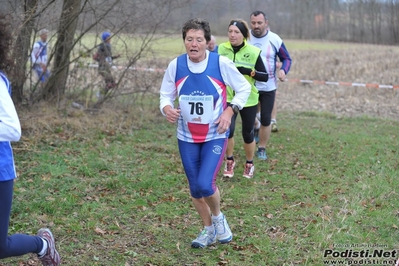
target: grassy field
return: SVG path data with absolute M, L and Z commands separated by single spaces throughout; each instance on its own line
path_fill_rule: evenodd
M 15 188 L 15 197 L 10 229 L 11 233 L 22 232 L 34 234 L 39 227 L 48 226 L 53 230 L 65 265 L 323 265 L 325 250 L 344 252 L 350 246 L 353 251 L 369 249 L 366 245 L 380 245 L 385 252 L 398 249 L 398 195 L 396 181 L 398 170 L 398 122 L 367 118 L 339 119 L 333 115 L 313 112 L 291 113 L 280 113 L 280 131 L 272 135 L 268 153 L 270 158 L 269 162 L 255 161 L 256 177 L 250 180 L 241 177 L 244 152 L 241 139 L 237 138 L 236 154 L 238 165 L 235 178 L 229 179 L 218 178 L 218 183 L 223 199 L 222 208 L 228 219 L 234 234 L 233 243 L 197 250 L 190 248 L 190 243 L 202 227 L 199 218 L 191 204 L 187 184 L 178 153 L 174 127 L 158 114 L 157 98 L 149 98 L 139 107 L 121 110 L 109 108 L 94 117 L 83 113 L 73 118 L 42 110 L 40 117 L 26 114 L 23 121 L 25 133 L 22 141 L 14 144 L 16 164 L 19 174 Z M 26 256 L 2 261 L 3 265 L 36 265 Z
M 163 36 L 155 35 L 140 58 L 149 60 L 154 58 L 159 59 L 171 59 L 185 52 L 183 41 L 181 35 Z M 135 36 L 115 35 L 112 40 L 113 50 L 113 54 L 121 54 L 123 60 L 126 60 L 139 50 L 143 43 L 145 36 L 139 37 Z M 302 51 L 311 50 L 322 50 L 320 51 L 341 49 L 346 47 L 355 46 L 352 44 L 346 44 L 329 42 L 317 41 L 285 40 L 285 44 L 289 50 L 298 50 Z M 76 51 L 84 51 L 92 48 L 99 43 L 100 39 L 91 35 L 87 35 L 87 37 L 83 38 L 80 45 L 77 45 Z M 224 36 L 216 36 L 218 44 L 220 43 L 228 41 L 227 34 Z
M 232 265 L 334 265 L 341 261 L 341 265 L 392 265 L 399 245 L 399 214 L 397 177 L 399 168 L 399 121 L 364 117 L 352 118 L 338 117 L 330 113 L 285 111 L 279 112 L 279 132 L 272 135 L 268 150 L 269 161 L 265 162 L 255 160 L 255 177 L 249 180 L 241 177 L 244 161 L 244 153 L 241 136 L 237 135 L 235 153 L 238 164 L 235 177 L 230 179 L 219 177 L 217 182 L 222 196 L 222 208 L 235 236 L 230 244 L 213 246 L 205 249 L 191 249 L 190 244 L 202 228 L 200 220 L 191 203 L 186 180 L 179 156 L 175 134 L 175 125 L 170 124 L 159 114 L 157 94 L 133 98 L 127 96 L 111 99 L 98 113 L 92 114 L 76 109 L 57 111 L 54 107 L 43 105 L 31 110 L 19 110 L 24 135 L 21 141 L 13 144 L 18 175 L 9 232 L 35 234 L 40 227 L 50 227 L 54 233 L 64 265 L 108 265 L 112 266 L 147 265 Z M 1 266 L 28 265 L 39 265 L 34 255 L 1 260 Z M 180 52 L 179 44 L 165 39 L 162 47 L 172 55 Z M 334 49 L 340 45 L 312 41 L 313 50 Z M 286 43 L 290 49 L 307 49 L 303 41 Z M 240 132 L 240 120 L 236 131 Z

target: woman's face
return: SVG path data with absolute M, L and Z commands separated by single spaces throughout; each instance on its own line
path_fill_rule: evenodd
M 206 41 L 203 30 L 193 30 L 195 29 L 187 31 L 184 43 L 186 49 L 186 53 L 187 53 L 191 61 L 196 63 L 200 62 L 206 58 L 207 41 Z
M 242 44 L 244 39 L 244 37 L 243 35 L 237 26 L 233 25 L 230 25 L 228 29 L 228 34 L 229 42 L 230 42 L 232 46 L 238 46 Z

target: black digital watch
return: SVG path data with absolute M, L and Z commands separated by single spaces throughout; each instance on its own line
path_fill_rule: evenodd
M 232 108 L 233 111 L 236 115 L 239 111 L 239 107 L 237 106 L 238 105 L 232 104 L 227 105 Z

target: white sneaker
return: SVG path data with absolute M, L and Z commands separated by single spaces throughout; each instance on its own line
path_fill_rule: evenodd
M 225 163 L 225 166 L 223 176 L 226 177 L 232 178 L 234 175 L 235 161 L 233 160 L 229 160 L 227 159 Z
M 214 244 L 216 241 L 215 232 L 210 232 L 205 229 L 203 229 L 199 234 L 196 239 L 193 240 L 191 244 L 191 247 L 194 248 L 204 248 L 207 246 Z
M 42 256 L 38 258 L 42 263 L 43 266 L 57 266 L 61 264 L 61 259 L 59 254 L 55 246 L 55 240 L 53 235 L 51 231 L 47 228 L 42 228 L 38 231 L 37 235 L 46 241 L 47 241 L 48 245 L 46 253 Z
M 230 228 L 224 215 L 223 213 L 222 215 L 219 219 L 217 218 L 212 215 L 212 221 L 215 227 L 216 233 L 216 240 L 218 240 L 218 242 L 224 244 L 224 243 L 228 243 L 232 240 L 233 236 Z
M 277 122 L 276 124 L 276 122 L 272 122 L 271 125 L 271 132 L 278 132 Z

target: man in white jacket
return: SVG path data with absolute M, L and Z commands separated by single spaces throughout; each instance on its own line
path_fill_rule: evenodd
M 256 82 L 255 86 L 256 86 L 259 92 L 260 114 L 261 112 L 260 119 L 261 125 L 259 131 L 259 139 L 257 155 L 260 160 L 267 160 L 266 147 L 270 138 L 271 131 L 272 113 L 274 105 L 277 88 L 277 80 L 284 81 L 290 69 L 292 62 L 290 55 L 284 44 L 283 40 L 275 33 L 269 30 L 268 29 L 268 20 L 265 13 L 261 11 L 255 11 L 250 15 L 251 36 L 248 42 L 253 45 L 261 49 L 261 56 L 264 62 L 269 78 L 267 82 Z M 281 67 L 277 70 L 277 63 L 278 59 L 282 63 Z

